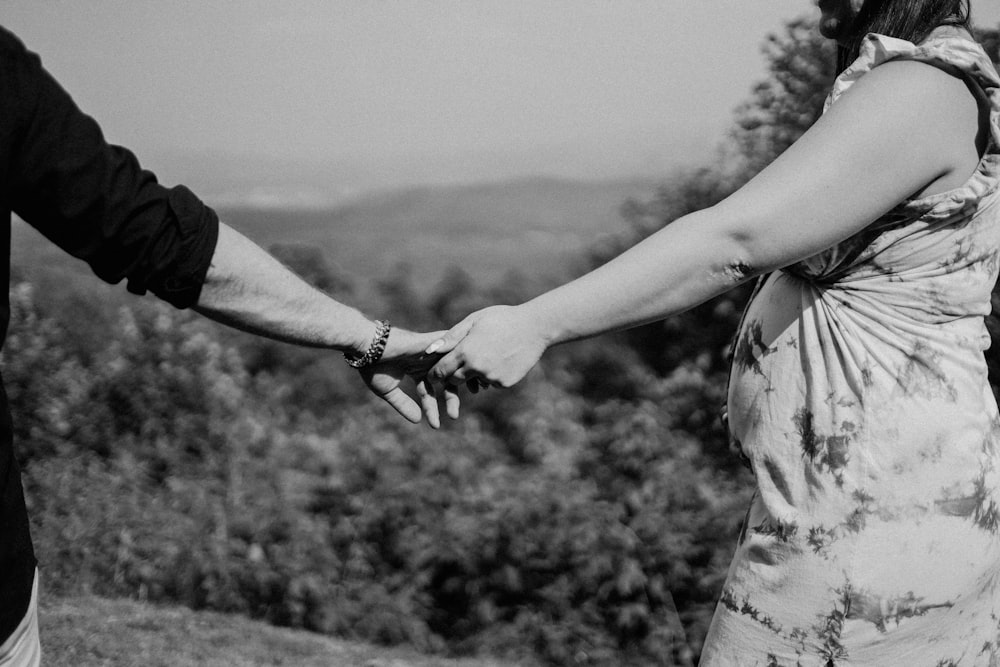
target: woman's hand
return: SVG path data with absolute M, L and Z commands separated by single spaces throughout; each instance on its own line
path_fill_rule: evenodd
M 445 354 L 429 372 L 429 378 L 453 385 L 462 381 L 484 380 L 487 385 L 509 387 L 520 381 L 537 362 L 549 343 L 538 321 L 529 314 L 523 306 L 493 306 L 473 313 L 451 329 L 426 349 L 427 354 Z
M 434 389 L 426 377 L 430 368 L 441 358 L 442 354 L 429 354 L 424 352 L 432 342 L 442 337 L 442 332 L 420 333 L 394 328 L 390 333 L 384 353 L 378 362 L 359 371 L 365 383 L 373 393 L 384 400 L 406 419 L 418 424 L 424 414 L 432 428 L 440 428 L 439 404 Z M 444 396 L 446 411 L 453 419 L 458 417 L 459 407 L 459 396 L 453 391 L 446 391 Z M 420 405 L 401 388 L 406 376 L 412 377 L 416 383 L 416 391 L 420 401 Z

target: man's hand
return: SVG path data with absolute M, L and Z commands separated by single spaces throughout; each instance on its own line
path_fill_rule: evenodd
M 385 350 L 379 362 L 360 370 L 362 378 L 373 393 L 387 402 L 402 416 L 413 423 L 419 423 L 424 414 L 432 428 L 440 428 L 440 415 L 437 397 L 433 387 L 426 378 L 427 372 L 442 355 L 425 353 L 426 348 L 434 341 L 442 338 L 442 332 L 416 333 L 401 329 L 393 328 L 389 336 Z M 446 391 L 444 397 L 447 414 L 454 419 L 458 417 L 459 407 L 459 397 L 455 391 Z M 416 384 L 416 391 L 420 401 L 420 405 L 401 388 L 406 376 L 412 377 Z

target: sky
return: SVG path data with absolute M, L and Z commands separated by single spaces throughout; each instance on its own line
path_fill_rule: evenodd
M 357 192 L 409 184 L 493 180 L 541 175 L 587 179 L 664 175 L 679 165 L 704 162 L 729 124 L 733 110 L 763 73 L 760 42 L 790 18 L 818 11 L 809 0 L 0 0 L 0 23 L 19 34 L 86 112 L 98 119 L 110 140 L 132 148 L 165 182 L 182 182 L 218 201 L 249 199 L 316 203 Z M 973 12 L 981 25 L 1000 24 L 1000 0 L 973 0 Z

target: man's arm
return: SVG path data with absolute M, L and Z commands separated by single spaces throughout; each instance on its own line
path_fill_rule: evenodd
M 376 335 L 376 323 L 356 309 L 343 304 L 308 284 L 249 239 L 220 222 L 217 244 L 198 301 L 192 309 L 216 321 L 247 332 L 298 345 L 339 350 L 354 356 L 363 356 Z M 413 422 L 421 421 L 421 408 L 399 387 L 406 374 L 421 376 L 436 357 L 424 355 L 423 350 L 441 334 L 420 334 L 394 328 L 390 334 L 380 363 L 361 371 L 362 377 L 374 393 L 385 400 L 404 417 Z M 417 389 L 430 425 L 439 427 L 438 404 L 426 384 L 421 382 Z M 449 405 L 449 412 L 457 415 L 457 405 Z M 457 400 L 449 394 L 449 402 Z
M 141 166 L 129 150 L 107 143 L 97 123 L 83 112 L 34 55 L 10 32 L 0 28 L 0 145 L 7 162 L 0 165 L 9 178 L 10 208 L 64 250 L 88 263 L 97 276 L 114 284 L 126 279 L 129 290 L 140 295 L 149 291 L 179 308 L 192 308 L 230 326 L 298 345 L 329 348 L 356 354 L 365 352 L 375 335 L 375 324 L 355 310 L 314 289 L 249 240 L 218 221 L 216 213 L 185 187 L 166 188 Z M 400 330 L 391 331 L 382 363 L 361 373 L 370 388 L 410 421 L 420 421 L 420 407 L 399 388 L 406 371 L 420 375 L 426 337 Z M 437 406 L 426 387 L 419 388 L 431 425 L 437 425 Z
M 217 244 L 199 297 L 192 309 L 216 321 L 247 332 L 298 345 L 334 349 L 360 356 L 367 349 L 375 334 L 376 324 L 359 311 L 343 304 L 311 286 L 248 238 L 220 222 Z

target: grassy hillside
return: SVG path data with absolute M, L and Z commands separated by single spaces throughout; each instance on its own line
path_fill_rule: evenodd
M 180 607 L 160 607 L 133 601 L 86 597 L 60 599 L 42 597 L 40 619 L 45 664 L 50 667 L 241 667 L 280 665 L 302 667 L 527 667 L 526 663 L 499 662 L 491 659 L 470 659 L 452 660 L 421 655 L 404 649 L 395 649 L 333 639 L 307 632 L 275 627 L 238 616 L 194 611 Z

